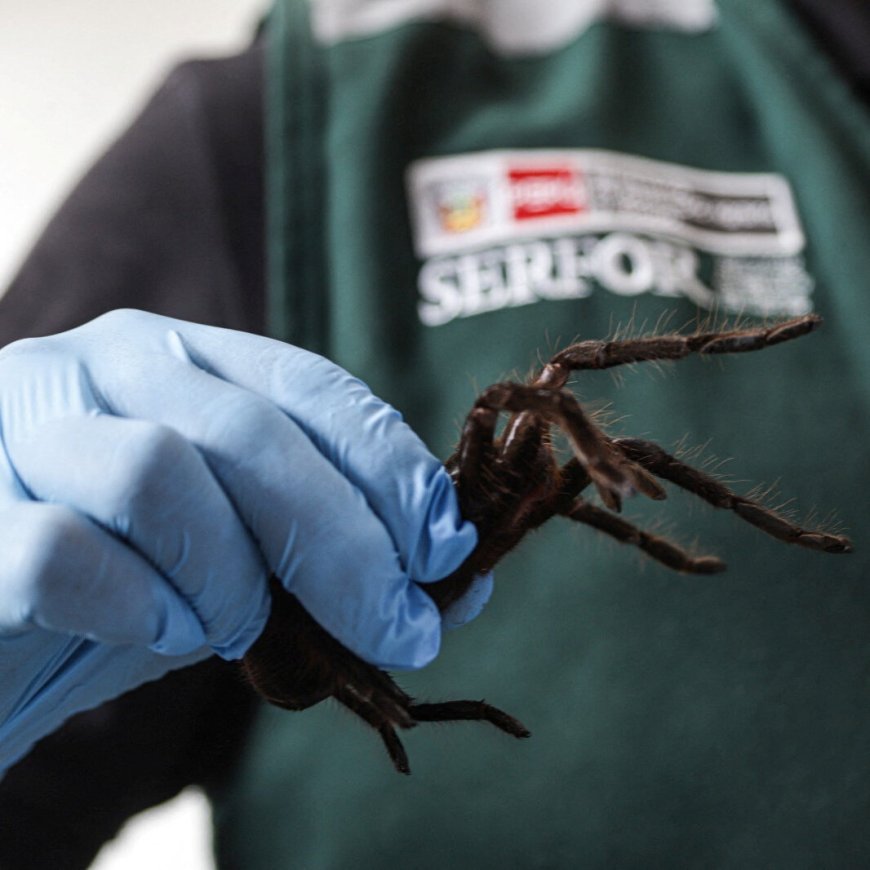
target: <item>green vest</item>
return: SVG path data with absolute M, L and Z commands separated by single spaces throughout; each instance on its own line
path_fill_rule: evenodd
M 826 320 L 816 336 L 753 355 L 578 377 L 580 399 L 614 410 L 613 431 L 703 449 L 740 492 L 768 483 L 802 516 L 833 510 L 857 542 L 854 556 L 832 557 L 788 547 L 676 490 L 663 504 L 629 503 L 625 516 L 727 559 L 729 572 L 709 578 L 680 576 L 585 527 L 555 519 L 498 568 L 494 599 L 477 622 L 446 637 L 442 657 L 422 673 L 400 677 L 409 693 L 428 700 L 484 697 L 527 723 L 533 739 L 519 744 L 484 725 L 421 726 L 405 738 L 414 774 L 396 775 L 376 736 L 328 703 L 299 715 L 264 709 L 235 785 L 215 809 L 220 867 L 250 870 L 385 868 L 846 867 L 870 865 L 870 589 L 863 533 L 870 523 L 863 439 L 870 421 L 870 197 L 870 119 L 781 0 L 590 4 L 562 0 L 458 5 L 381 0 L 367 3 L 279 1 L 272 16 L 269 107 L 272 323 L 275 334 L 329 355 L 398 407 L 437 455 L 447 456 L 476 393 L 491 382 L 525 372 L 571 340 L 741 318 L 747 323 L 815 310 Z

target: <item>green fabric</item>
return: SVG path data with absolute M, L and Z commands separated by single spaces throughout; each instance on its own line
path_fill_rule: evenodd
M 599 23 L 562 49 L 526 58 L 501 58 L 468 29 L 427 21 L 324 48 L 311 43 L 300 4 L 289 0 L 275 10 L 271 161 L 274 332 L 327 353 L 399 407 L 436 453 L 446 456 L 478 389 L 511 373 L 521 373 L 568 340 L 609 335 L 617 324 L 684 326 L 700 316 L 690 300 L 656 293 L 621 296 L 594 284 L 586 298 L 543 300 L 425 327 L 417 315 L 420 262 L 413 251 L 404 171 L 416 159 L 503 149 L 596 148 L 712 170 L 781 173 L 790 181 L 808 242 L 804 255 L 824 329 L 811 338 L 752 357 L 682 362 L 671 369 L 583 375 L 578 386 L 583 399 L 613 404 L 616 431 L 650 437 L 668 447 L 682 439 L 730 461 L 722 467 L 740 491 L 775 480 L 803 514 L 835 508 L 859 546 L 851 557 L 829 557 L 784 546 L 676 491 L 666 505 L 630 504 L 626 515 L 728 559 L 729 573 L 711 578 L 681 577 L 586 529 L 554 520 L 498 569 L 495 598 L 476 624 L 446 637 L 443 656 L 423 673 L 401 677 L 408 691 L 430 700 L 482 696 L 522 718 L 534 736 L 520 745 L 481 725 L 422 726 L 406 738 L 414 775 L 395 775 L 376 736 L 328 704 L 300 715 L 264 710 L 235 787 L 216 810 L 221 868 L 299 868 L 852 867 L 870 863 L 870 590 L 866 581 L 868 381 L 870 120 L 781 2 L 722 0 L 717 28 L 693 35 Z M 702 253 L 704 275 L 716 265 Z
M 323 113 L 320 56 L 307 37 L 307 11 L 303 3 L 275 3 L 270 22 L 270 50 L 267 55 L 267 80 L 266 145 L 268 170 L 267 199 L 267 224 L 269 235 L 267 273 L 270 290 L 267 313 L 273 337 L 323 353 L 322 328 L 324 317 L 323 272 L 324 242 L 318 186 L 311 182 L 325 173 L 322 146 Z M 287 287 L 287 277 L 292 275 L 293 293 Z M 291 39 L 292 33 L 305 34 L 306 38 Z M 293 142 L 294 148 L 284 148 L 285 142 Z

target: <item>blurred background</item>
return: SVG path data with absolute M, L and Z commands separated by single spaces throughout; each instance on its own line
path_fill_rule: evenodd
M 0 267 L 0 286 L 5 288 L 27 248 L 67 190 L 112 137 L 132 118 L 172 65 L 187 57 L 229 53 L 247 42 L 261 13 L 268 7 L 268 0 L 154 0 L 121 3 L 103 0 L 0 0 Z
M 246 44 L 268 0 L 152 0 L 120 3 L 115 0 L 0 0 L 0 285 L 4 290 L 41 228 L 78 177 L 134 115 L 174 64 L 188 57 L 230 53 Z M 104 848 L 92 870 L 211 870 L 209 812 L 202 794 L 190 790 L 174 801 L 132 821 L 116 841 Z

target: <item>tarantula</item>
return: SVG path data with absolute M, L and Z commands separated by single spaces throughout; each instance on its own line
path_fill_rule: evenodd
M 556 515 L 584 523 L 640 550 L 676 571 L 704 574 L 722 571 L 726 565 L 714 555 L 693 555 L 669 540 L 636 527 L 618 515 L 623 498 L 639 493 L 657 501 L 666 495 L 658 478 L 669 481 L 719 508 L 724 508 L 782 541 L 830 553 L 851 552 L 851 542 L 843 536 L 801 528 L 756 501 L 737 495 L 711 476 L 680 461 L 652 442 L 633 438 L 611 438 L 595 425 L 566 385 L 572 371 L 606 368 L 645 361 L 678 360 L 692 354 L 708 355 L 759 350 L 808 334 L 821 323 L 819 316 L 808 315 L 771 326 L 730 331 L 664 335 L 616 341 L 583 341 L 558 352 L 529 383 L 500 382 L 484 390 L 468 415 L 456 450 L 445 464 L 456 486 L 463 515 L 477 524 L 479 545 L 457 571 L 440 581 L 423 587 L 443 612 L 468 590 L 475 577 L 492 569 L 528 533 Z M 483 720 L 516 737 L 529 737 L 529 731 L 514 717 L 482 701 L 466 700 L 419 704 L 396 685 L 389 675 L 361 660 L 324 631 L 274 576 L 272 580 L 273 611 L 262 635 L 243 659 L 243 668 L 256 689 L 271 703 L 289 710 L 306 709 L 331 695 L 377 730 L 397 771 L 409 774 L 408 758 L 396 732 L 426 721 Z M 574 457 L 560 465 L 551 443 L 551 429 L 555 424 L 568 438 Z M 590 486 L 597 492 L 603 508 L 581 496 Z M 501 433 L 496 430 L 502 413 L 510 415 Z

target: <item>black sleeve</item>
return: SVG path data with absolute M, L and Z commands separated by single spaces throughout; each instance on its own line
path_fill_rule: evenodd
M 214 658 L 142 686 L 113 701 L 69 719 L 57 732 L 39 742 L 0 782 L 0 869 L 7 870 L 83 870 L 88 867 L 103 844 L 114 837 L 130 816 L 172 798 L 189 785 L 197 785 L 212 797 L 228 785 L 259 701 L 233 664 Z
M 0 303 L 0 346 L 20 337 L 58 332 L 87 321 L 109 309 L 133 307 L 194 321 L 260 332 L 263 322 L 263 216 L 262 49 L 257 45 L 241 56 L 221 60 L 188 62 L 175 69 L 132 125 L 89 171 L 54 216 Z
M 863 0 L 791 0 L 791 5 L 822 48 L 826 51 L 835 67 L 865 104 L 870 104 L 870 4 Z
M 263 321 L 263 220 L 262 51 L 256 45 L 239 57 L 186 63 L 174 71 L 132 125 L 85 176 L 45 230 L 0 304 L 0 342 L 66 330 L 115 307 L 135 307 L 185 319 L 259 332 Z M 75 870 L 87 867 L 103 843 L 114 836 L 129 816 L 170 798 L 192 783 L 212 793 L 224 785 L 240 752 L 257 703 L 234 666 L 216 659 L 176 672 L 69 720 L 59 731 L 43 740 L 0 781 L 0 869 L 5 870 Z

